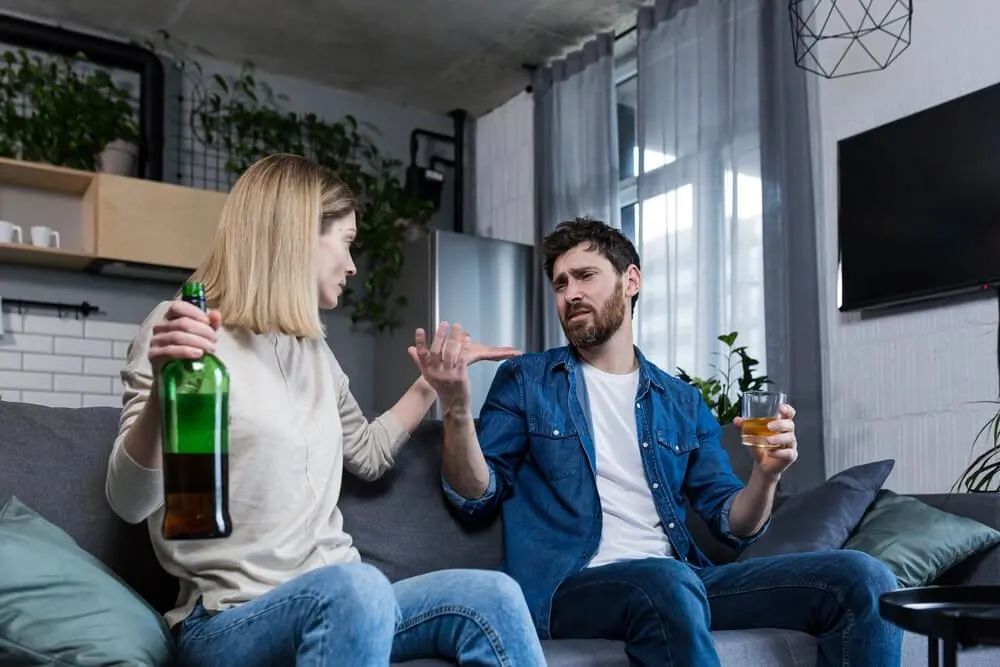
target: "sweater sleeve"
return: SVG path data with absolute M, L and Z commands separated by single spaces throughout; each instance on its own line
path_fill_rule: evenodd
M 339 410 L 343 433 L 344 466 L 349 472 L 362 479 L 369 481 L 378 479 L 393 465 L 396 454 L 410 437 L 403 424 L 388 410 L 371 422 L 367 419 L 349 388 L 349 378 L 332 355 L 331 356 L 338 393 Z
M 126 361 L 120 374 L 123 392 L 119 428 L 109 459 L 106 478 L 106 497 L 113 511 L 126 522 L 136 524 L 146 519 L 162 505 L 162 470 L 145 468 L 136 462 L 124 448 L 125 437 L 147 403 L 153 383 L 152 369 L 147 357 L 153 326 L 163 317 L 170 303 L 165 301 L 155 308 L 143 323 L 128 349 Z

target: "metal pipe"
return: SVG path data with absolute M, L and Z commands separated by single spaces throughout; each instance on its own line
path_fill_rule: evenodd
M 416 164 L 417 159 L 417 155 L 419 151 L 419 142 L 418 140 L 420 136 L 451 144 L 455 144 L 455 138 L 451 136 L 436 132 L 419 128 L 415 128 L 410 135 L 410 154 L 411 164 Z
M 459 233 L 464 233 L 465 194 L 464 189 L 465 155 L 465 135 L 468 112 L 457 108 L 449 114 L 453 118 L 455 139 L 454 154 L 454 230 Z

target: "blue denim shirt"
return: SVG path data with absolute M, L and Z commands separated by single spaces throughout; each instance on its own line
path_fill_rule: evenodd
M 506 571 L 521 585 L 541 637 L 548 638 L 551 600 L 560 582 L 586 567 L 598 549 L 603 521 L 595 474 L 595 450 L 585 384 L 576 354 L 568 346 L 518 357 L 500 364 L 480 414 L 477 434 L 491 474 L 487 492 L 478 499 L 463 498 L 443 479 L 445 496 L 471 521 L 489 520 L 502 506 L 504 522 Z M 728 515 L 734 496 L 744 485 L 734 473 L 720 441 L 721 428 L 697 389 L 655 367 L 636 349 L 640 371 L 635 407 L 641 457 L 650 492 L 676 557 L 696 568 L 711 564 L 694 543 L 685 525 L 685 507 L 688 503 L 706 522 L 716 538 L 738 550 L 748 546 L 765 531 L 741 540 L 730 531 Z

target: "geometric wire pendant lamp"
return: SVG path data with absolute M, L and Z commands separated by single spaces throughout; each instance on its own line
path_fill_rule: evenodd
M 795 62 L 799 67 L 827 78 L 836 78 L 886 69 L 910 44 L 912 16 L 912 0 L 789 0 L 789 10 L 792 27 Z

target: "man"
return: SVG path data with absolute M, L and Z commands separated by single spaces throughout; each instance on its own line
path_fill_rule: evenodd
M 421 331 L 410 354 L 437 392 L 444 410 L 443 483 L 447 497 L 469 518 L 487 520 L 503 507 L 507 570 L 522 585 L 541 638 L 603 638 L 624 640 L 630 663 L 639 666 L 719 666 L 710 630 L 777 626 L 818 635 L 820 666 L 897 667 L 900 662 L 902 632 L 878 617 L 878 595 L 897 586 L 894 575 L 875 559 L 856 551 L 834 551 L 761 558 L 716 567 L 700 552 L 685 526 L 685 503 L 700 515 L 719 539 L 740 550 L 766 530 L 779 478 L 797 458 L 793 408 L 785 404 L 771 426 L 776 450 L 748 448 L 756 461 L 745 487 L 733 473 L 719 439 L 722 429 L 697 390 L 650 364 L 634 346 L 631 317 L 641 286 L 639 258 L 631 242 L 612 227 L 585 218 L 561 224 L 543 241 L 544 269 L 554 289 L 559 317 L 570 346 L 515 358 L 500 365 L 475 429 L 467 373 L 460 360 L 465 336 L 457 326 L 449 337 L 444 323 L 429 349 Z

